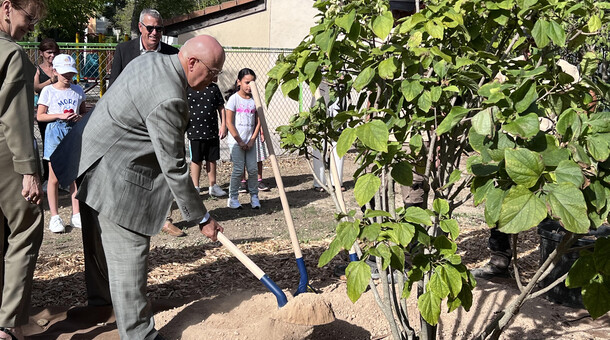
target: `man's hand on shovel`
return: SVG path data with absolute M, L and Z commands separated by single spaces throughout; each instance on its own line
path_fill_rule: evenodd
M 210 217 L 205 223 L 203 223 L 199 224 L 200 230 L 201 233 L 212 240 L 213 241 L 217 241 L 217 234 L 219 231 L 222 232 L 224 231 L 224 228 L 217 223 L 214 219 Z

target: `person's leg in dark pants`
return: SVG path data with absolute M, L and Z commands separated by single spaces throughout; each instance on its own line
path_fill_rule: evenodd
M 475 278 L 489 279 L 493 277 L 509 277 L 509 267 L 511 259 L 511 254 L 510 235 L 502 232 L 495 228 L 491 229 L 491 234 L 488 241 L 491 254 L 490 261 L 485 266 L 476 269 L 471 272 Z

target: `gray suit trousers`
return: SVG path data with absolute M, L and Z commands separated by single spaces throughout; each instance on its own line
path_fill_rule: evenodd
M 159 335 L 154 326 L 154 320 L 151 305 L 146 297 L 147 283 L 147 265 L 150 243 L 150 237 L 124 228 L 91 209 L 94 212 L 87 217 L 94 217 L 91 224 L 83 224 L 83 228 L 94 227 L 99 234 L 107 264 L 110 294 L 120 336 L 122 340 L 153 340 Z

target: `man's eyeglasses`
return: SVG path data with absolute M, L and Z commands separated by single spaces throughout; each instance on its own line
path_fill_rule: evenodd
M 222 72 L 222 70 L 218 70 L 212 69 L 205 64 L 202 60 L 198 59 L 196 59 L 197 61 L 202 63 L 207 69 L 210 75 L 214 77 L 220 75 Z
M 26 14 L 25 15 L 30 25 L 35 25 L 38 23 L 39 19 L 34 16 L 21 7 L 13 3 L 11 3 L 12 6 Z
M 152 33 L 154 29 L 155 30 L 159 33 L 162 33 L 164 30 L 164 26 L 159 26 L 145 25 L 144 23 L 140 22 L 141 25 L 146 28 L 147 32 L 150 33 Z

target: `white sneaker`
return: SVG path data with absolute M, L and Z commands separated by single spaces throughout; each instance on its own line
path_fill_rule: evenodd
M 242 208 L 241 204 L 239 202 L 238 198 L 228 198 L 227 203 L 227 207 L 234 209 L 238 209 Z
M 70 225 L 75 228 L 82 229 L 82 226 L 80 213 L 76 213 L 78 214 L 73 214 L 71 218 L 71 222 Z
M 65 231 L 65 227 L 64 223 L 59 215 L 56 215 L 51 217 L 49 225 L 49 229 L 54 233 L 62 233 Z
M 259 200 L 258 195 L 251 195 L 251 205 L 252 209 L 260 209 L 261 207 L 260 201 Z
M 217 184 L 213 184 L 215 185 L 209 187 L 209 194 L 210 196 L 219 197 L 224 196 L 227 194 L 226 191 L 222 190 Z

